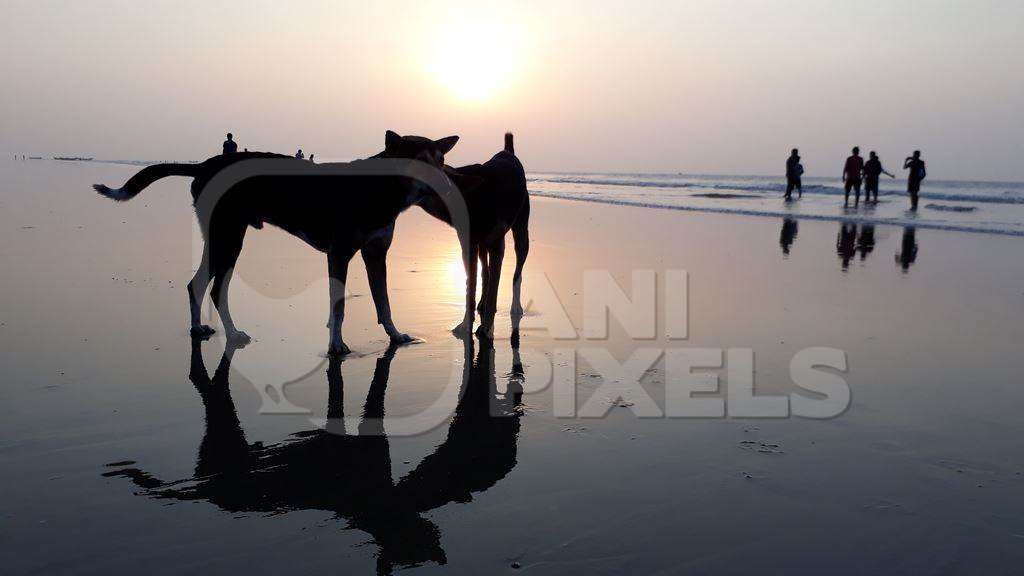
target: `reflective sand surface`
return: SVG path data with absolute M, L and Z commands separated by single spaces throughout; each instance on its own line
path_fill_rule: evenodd
M 0 336 L 4 371 L 0 425 L 0 553 L 6 573 L 237 570 L 261 573 L 302 570 L 449 572 L 614 573 L 884 572 L 1013 573 L 1024 557 L 1024 392 L 1021 388 L 1024 280 L 1020 238 L 823 223 L 535 200 L 525 301 L 548 281 L 577 328 L 582 328 L 583 270 L 606 270 L 627 287 L 633 269 L 689 271 L 689 339 L 632 341 L 614 320 L 608 341 L 556 340 L 541 328 L 554 311 L 531 310 L 516 361 L 508 336 L 511 262 L 507 257 L 495 343 L 457 340 L 446 331 L 461 318 L 462 279 L 454 233 L 416 209 L 400 217 L 388 267 L 396 325 L 425 342 L 390 350 L 375 317 L 361 262 L 352 264 L 345 332 L 354 354 L 337 363 L 325 359 L 327 290 L 325 258 L 277 229 L 250 230 L 232 289 L 234 316 L 256 341 L 226 355 L 222 339 L 196 344 L 187 336 L 186 284 L 197 249 L 185 181 L 167 179 L 127 204 L 114 204 L 90 192 L 89 184 L 122 182 L 134 169 L 115 165 L 6 162 L 0 195 L 0 257 L 4 268 Z M 554 350 L 599 346 L 623 361 L 638 348 L 752 348 L 759 394 L 793 392 L 788 365 L 796 352 L 815 345 L 844 349 L 853 404 L 835 419 L 642 419 L 610 402 L 604 419 L 558 419 L 548 381 Z M 396 435 L 379 417 L 413 416 L 438 403 L 452 410 L 437 427 L 413 436 Z M 644 389 L 660 404 L 672 379 L 661 361 L 644 378 Z M 578 404 L 604 392 L 593 367 L 579 364 Z

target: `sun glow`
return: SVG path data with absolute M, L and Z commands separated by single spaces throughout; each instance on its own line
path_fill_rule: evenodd
M 480 101 L 493 97 L 512 83 L 522 64 L 524 44 L 522 36 L 509 23 L 495 17 L 470 21 L 464 20 L 450 26 L 446 32 L 439 36 L 440 41 L 436 49 L 429 53 L 428 66 L 434 78 L 458 98 L 464 101 Z

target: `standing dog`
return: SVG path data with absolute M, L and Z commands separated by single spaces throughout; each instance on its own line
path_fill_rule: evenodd
M 445 172 L 458 187 L 469 216 L 469 250 L 462 253 L 467 274 L 465 319 L 452 330 L 459 335 L 471 333 L 476 309 L 477 259 L 481 265 L 482 287 L 479 308 L 481 322 L 477 334 L 492 337 L 498 288 L 504 252 L 505 235 L 512 230 L 516 255 L 511 311 L 513 344 L 517 345 L 519 324 L 523 314 L 521 299 L 522 272 L 529 250 L 528 226 L 530 209 L 524 168 L 514 153 L 513 135 L 505 134 L 505 148 L 485 163 L 453 168 L 445 166 Z M 394 343 L 407 342 L 410 338 L 396 329 L 392 321 L 386 282 L 386 257 L 393 239 L 394 224 L 377 232 L 361 249 L 379 319 Z M 433 195 L 423 199 L 418 206 L 437 218 L 455 227 L 447 205 L 440 197 Z
M 519 322 L 523 314 L 521 299 L 522 272 L 529 250 L 528 228 L 530 208 L 524 168 L 514 152 L 513 135 L 506 132 L 504 149 L 483 164 L 475 164 L 446 170 L 459 188 L 468 211 L 470 228 L 468 252 L 464 253 L 464 264 L 467 274 L 465 315 L 463 321 L 452 330 L 459 335 L 471 333 L 477 307 L 476 302 L 477 259 L 480 263 L 482 286 L 479 310 L 481 318 L 477 334 L 488 338 L 492 336 L 506 235 L 511 230 L 513 236 L 516 259 L 510 315 L 512 319 L 512 340 L 518 339 Z M 443 202 L 438 198 L 427 198 L 419 205 L 430 214 L 450 224 L 451 218 Z
M 297 159 L 269 153 L 243 153 L 218 156 L 199 164 L 159 164 L 144 168 L 118 190 L 95 184 L 95 190 L 106 197 L 121 201 L 129 200 L 155 181 L 168 176 L 188 176 L 193 178 L 192 195 L 205 244 L 202 263 L 188 286 L 192 335 L 207 336 L 215 331 L 200 322 L 200 308 L 208 285 L 212 279 L 211 296 L 219 313 L 227 338 L 234 342 L 247 343 L 250 337 L 236 328 L 230 314 L 227 299 L 227 288 L 248 227 L 261 227 L 266 222 L 281 228 L 327 254 L 331 297 L 329 354 L 346 354 L 350 351 L 340 335 L 344 312 L 344 289 L 349 261 L 364 245 L 378 237 L 382 230 L 393 229 L 394 221 L 401 212 L 430 195 L 431 190 L 411 176 L 368 176 L 331 173 L 329 164 L 316 165 Z M 401 136 L 388 130 L 385 151 L 377 157 L 418 160 L 442 169 L 445 155 L 457 143 L 457 136 L 435 140 L 414 136 Z M 273 169 L 240 181 L 217 198 L 204 197 L 203 193 L 211 181 L 229 167 L 246 160 L 264 160 L 263 167 Z M 393 341 L 398 334 L 388 317 L 386 327 Z

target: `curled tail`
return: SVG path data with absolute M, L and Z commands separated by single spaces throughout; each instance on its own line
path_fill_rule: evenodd
M 170 176 L 180 176 L 195 177 L 199 173 L 200 165 L 192 164 L 168 163 L 170 164 L 157 164 L 145 167 L 132 177 L 121 188 L 112 189 L 102 184 L 96 184 L 92 187 L 102 195 L 117 201 L 127 201 L 139 194 L 145 188 L 157 180 Z

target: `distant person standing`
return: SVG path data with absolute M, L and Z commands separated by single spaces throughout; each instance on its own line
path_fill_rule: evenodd
M 302 149 L 298 149 L 298 150 L 295 155 L 295 158 L 300 159 L 304 159 L 304 157 L 305 157 L 303 152 Z
M 917 210 L 921 183 L 927 175 L 925 163 L 920 157 L 921 153 L 919 150 L 915 150 L 912 156 L 905 159 L 904 169 L 909 170 L 908 181 L 908 190 L 911 200 L 911 210 Z
M 226 133 L 226 139 L 223 144 L 223 149 L 222 153 L 226 155 L 229 154 L 233 154 L 237 152 L 237 143 L 233 139 L 233 133 Z
M 791 156 L 786 160 L 786 175 L 787 183 L 785 195 L 785 199 L 789 200 L 794 189 L 798 190 L 799 196 L 802 197 L 802 186 L 801 177 L 803 172 L 803 168 L 799 157 L 798 149 L 794 148 L 791 152 Z
M 859 205 L 859 200 L 862 181 L 862 174 L 864 167 L 864 163 L 863 159 L 859 154 L 859 147 L 852 148 L 852 155 L 847 158 L 844 168 L 843 175 L 845 198 L 845 205 L 848 205 L 849 196 L 851 189 L 855 190 L 855 205 Z
M 312 164 L 314 162 L 314 158 L 315 154 L 310 154 L 309 159 L 309 160 Z
M 872 201 L 872 192 L 874 195 L 874 202 L 878 202 L 878 197 L 879 179 L 881 174 L 885 174 L 891 178 L 895 178 L 895 176 L 884 169 L 875 151 L 869 152 L 869 159 L 865 164 L 863 169 L 865 190 L 865 198 L 866 202 Z

